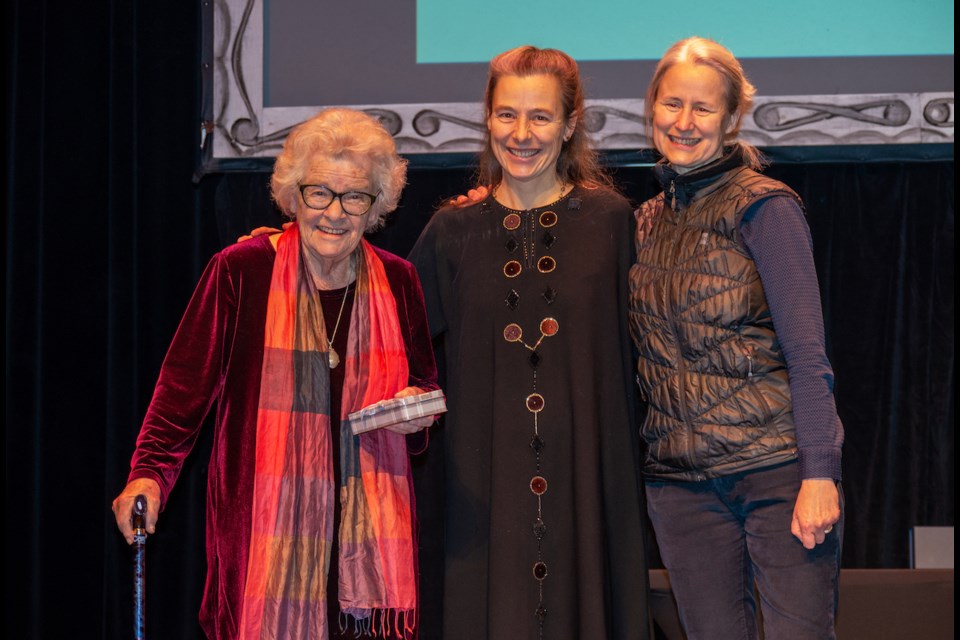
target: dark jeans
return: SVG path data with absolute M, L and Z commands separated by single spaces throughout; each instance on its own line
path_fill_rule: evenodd
M 835 639 L 834 621 L 839 592 L 839 572 L 843 530 L 843 499 L 841 490 L 841 517 L 823 543 L 808 551 L 790 532 L 793 510 L 800 484 L 798 463 L 790 464 L 698 482 L 646 481 L 648 509 L 688 640 L 752 640 L 759 638 L 754 584 L 760 597 L 765 640 Z

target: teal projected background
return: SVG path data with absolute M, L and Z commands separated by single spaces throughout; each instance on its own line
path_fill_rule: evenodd
M 718 40 L 741 58 L 946 55 L 954 54 L 954 3 L 950 0 L 740 0 L 685 0 L 678 2 L 621 0 L 518 0 L 416 0 L 416 63 L 484 63 L 497 53 L 522 44 L 560 48 L 579 60 L 657 60 L 671 43 L 685 36 L 700 35 Z
M 762 147 L 830 147 L 947 144 L 951 156 L 954 131 L 954 4 L 946 0 L 596 0 L 216 0 L 225 16 L 211 22 L 217 32 L 210 37 L 211 60 L 217 61 L 212 102 L 226 123 L 214 138 L 216 158 L 273 153 L 288 130 L 323 106 L 346 105 L 378 113 L 404 153 L 437 155 L 473 153 L 482 145 L 483 122 L 479 104 L 487 81 L 488 61 L 496 54 L 525 43 L 562 49 L 576 58 L 589 101 L 591 134 L 601 150 L 648 149 L 651 143 L 643 125 L 643 94 L 661 55 L 675 41 L 695 34 L 716 39 L 731 49 L 758 90 L 757 108 L 743 135 Z
M 247 23 L 243 17 L 253 4 L 263 3 L 263 70 L 247 78 L 262 78 L 264 107 L 275 108 L 326 105 L 377 105 L 475 103 L 482 95 L 490 57 L 524 43 L 560 48 L 576 57 L 591 100 L 632 100 L 640 97 L 658 59 L 673 41 L 695 34 L 715 38 L 732 49 L 763 96 L 782 96 L 953 92 L 953 79 L 954 5 L 948 0 L 682 0 L 678 2 L 640 0 L 319 0 L 217 0 L 235 8 L 238 29 Z M 251 51 L 259 33 L 245 33 L 241 53 Z

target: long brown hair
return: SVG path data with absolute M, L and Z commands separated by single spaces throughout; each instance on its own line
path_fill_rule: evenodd
M 556 78 L 560 87 L 564 122 L 568 122 L 572 116 L 578 118 L 571 138 L 562 145 L 556 168 L 559 179 L 565 183 L 589 188 L 604 187 L 614 189 L 612 180 L 600 165 L 597 153 L 593 150 L 584 128 L 584 93 L 577 64 L 568 54 L 556 49 L 541 49 L 528 44 L 504 52 L 491 59 L 484 97 L 484 116 L 486 122 L 491 115 L 494 91 L 499 80 L 505 76 L 525 76 L 547 74 Z M 490 134 L 488 129 L 484 138 L 484 147 L 480 154 L 477 175 L 477 186 L 489 186 L 498 184 L 502 179 L 502 168 L 492 151 Z

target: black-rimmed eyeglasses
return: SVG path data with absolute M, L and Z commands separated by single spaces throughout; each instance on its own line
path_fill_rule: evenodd
M 324 210 L 330 206 L 334 200 L 338 199 L 344 212 L 353 216 L 362 216 L 369 211 L 379 195 L 375 195 L 359 191 L 350 191 L 342 193 L 338 193 L 322 185 L 298 185 L 304 202 L 308 207 L 317 210 Z

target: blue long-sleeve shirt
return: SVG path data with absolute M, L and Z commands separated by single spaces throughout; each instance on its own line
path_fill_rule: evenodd
M 825 335 L 818 282 L 813 257 L 811 235 L 802 210 L 793 199 L 783 196 L 774 196 L 755 203 L 743 215 L 739 227 L 743 242 L 756 264 L 768 303 L 775 330 L 787 363 L 802 478 L 831 478 L 839 481 L 841 474 L 841 451 L 844 435 L 842 424 L 837 413 L 834 394 L 834 374 L 825 350 Z

